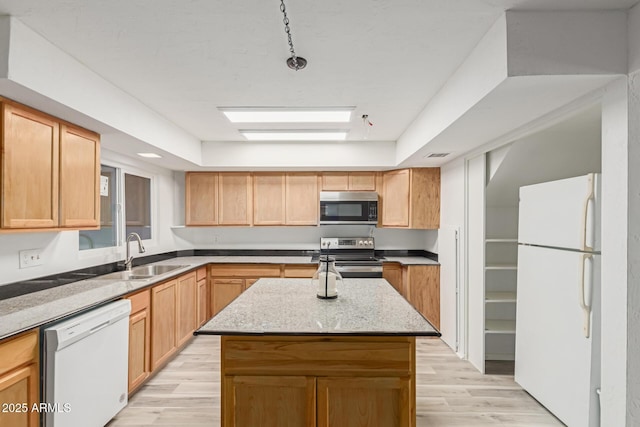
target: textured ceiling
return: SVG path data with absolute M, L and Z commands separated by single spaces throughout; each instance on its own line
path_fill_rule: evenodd
M 295 72 L 284 65 L 289 54 L 278 1 L 252 0 L 238 1 L 206 0 L 115 0 L 111 1 L 85 0 L 0 0 L 0 14 L 12 15 L 90 68 L 198 138 L 207 141 L 243 140 L 235 128 L 216 109 L 220 106 L 356 106 L 348 140 L 363 139 L 362 114 L 367 114 L 374 125 L 368 140 L 392 141 L 397 139 L 505 9 L 598 9 L 629 8 L 638 0 L 326 0 L 286 0 L 297 54 L 309 60 L 306 70 Z

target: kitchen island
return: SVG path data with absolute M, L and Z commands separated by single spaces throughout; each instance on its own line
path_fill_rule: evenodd
M 221 335 L 221 417 L 223 426 L 331 426 L 415 426 L 415 336 L 440 336 L 439 332 L 427 321 L 384 279 L 345 279 L 336 300 L 319 300 L 309 279 L 274 279 L 261 279 L 197 331 L 196 334 Z

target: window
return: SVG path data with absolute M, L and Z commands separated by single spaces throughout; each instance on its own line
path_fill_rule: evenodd
M 147 178 L 125 173 L 125 203 L 126 235 L 132 232 L 136 232 L 144 240 L 151 240 L 151 180 Z
M 120 168 L 102 164 L 101 169 L 101 217 L 99 230 L 80 230 L 79 235 L 79 250 L 119 247 L 125 240 L 127 235 L 132 232 L 138 233 L 143 240 L 152 240 L 152 210 L 151 206 L 152 194 L 152 178 L 138 175 L 130 172 L 125 172 Z
M 105 165 L 101 165 L 100 208 L 100 230 L 80 230 L 79 235 L 79 249 L 81 250 L 112 247 L 117 246 L 118 238 L 117 216 L 118 198 L 118 169 Z

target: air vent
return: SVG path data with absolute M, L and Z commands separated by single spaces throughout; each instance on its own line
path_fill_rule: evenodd
M 424 158 L 440 158 L 448 156 L 451 153 L 430 153 L 424 156 L 422 157 Z

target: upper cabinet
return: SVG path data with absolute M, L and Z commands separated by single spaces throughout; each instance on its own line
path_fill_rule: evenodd
M 285 189 L 286 209 L 285 220 L 286 225 L 317 225 L 319 213 L 319 200 L 318 179 L 316 173 L 287 173 L 285 181 Z
M 326 172 L 322 174 L 322 191 L 376 191 L 376 172 Z
M 253 178 L 253 225 L 317 225 L 318 221 L 319 206 L 318 181 L 316 173 L 254 173 Z
M 286 204 L 285 195 L 285 173 L 255 173 L 253 177 L 253 225 L 285 225 L 285 208 Z
M 439 229 L 440 215 L 440 168 L 416 168 L 384 172 L 382 179 L 382 189 L 381 196 L 382 212 L 381 227 L 392 227 L 418 229 Z
M 100 217 L 99 174 L 100 170 L 99 153 L 99 135 L 68 124 L 40 112 L 7 100 L 0 100 L 2 104 L 2 164 L 1 189 L 2 195 L 1 228 L 30 230 L 63 228 L 98 228 Z
M 251 225 L 252 219 L 252 202 L 251 173 L 246 173 L 187 172 L 185 180 L 185 194 L 186 198 L 185 219 L 186 225 L 198 226 L 215 225 Z

